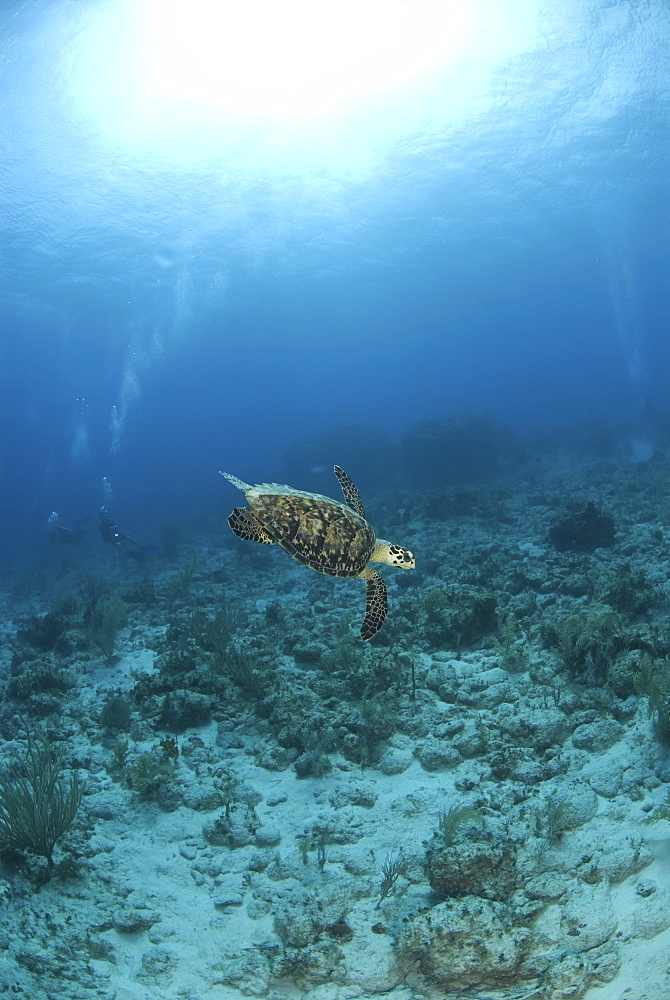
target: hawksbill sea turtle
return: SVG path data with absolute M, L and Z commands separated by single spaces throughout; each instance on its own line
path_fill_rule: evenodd
M 360 633 L 362 640 L 369 640 L 379 631 L 387 614 L 387 590 L 382 576 L 368 564 L 376 562 L 408 570 L 415 568 L 415 558 L 409 550 L 377 538 L 374 531 L 365 518 L 365 511 L 357 489 L 340 466 L 334 466 L 334 471 L 342 489 L 344 503 L 322 495 L 299 491 L 288 486 L 273 483 L 252 486 L 225 472 L 220 473 L 245 494 L 249 507 L 235 507 L 228 519 L 229 527 L 240 538 L 265 544 L 278 544 L 295 559 L 318 572 L 335 577 L 359 577 L 366 581 L 366 610 Z

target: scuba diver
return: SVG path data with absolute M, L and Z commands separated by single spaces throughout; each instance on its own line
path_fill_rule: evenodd
M 129 542 L 132 547 L 139 548 L 138 544 L 129 536 L 121 531 L 111 517 L 108 515 L 106 507 L 102 506 L 99 512 L 99 530 L 102 538 L 105 543 L 119 548 L 125 542 Z
M 142 565 L 149 555 L 157 555 L 160 550 L 154 546 L 140 546 L 132 537 L 121 531 L 113 519 L 109 515 L 107 509 L 104 505 L 100 508 L 98 525 L 100 533 L 104 543 L 123 550 L 129 556 Z
M 89 518 L 86 516 L 76 519 L 74 528 L 68 528 L 59 524 L 59 517 L 58 513 L 54 511 L 47 517 L 47 530 L 49 541 L 53 544 L 61 544 L 78 543 L 86 532 L 81 527 L 82 523 Z

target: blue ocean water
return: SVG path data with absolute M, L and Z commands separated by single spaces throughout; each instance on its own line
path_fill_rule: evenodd
M 298 443 L 347 424 L 376 429 L 395 441 L 419 420 L 486 411 L 522 438 L 591 420 L 631 427 L 666 408 L 670 355 L 668 332 L 668 123 L 670 12 L 656 0 L 573 0 L 551 6 L 532 1 L 340 6 L 324 24 L 295 2 L 277 20 L 268 5 L 250 3 L 247 23 L 236 21 L 232 5 L 130 3 L 120 0 L 6 0 L 0 13 L 1 162 L 0 467 L 2 553 L 10 560 L 45 541 L 41 513 L 57 510 L 65 524 L 100 507 L 106 476 L 124 518 L 155 525 L 218 500 L 221 467 L 255 483 L 283 476 L 282 457 Z M 341 455 L 323 454 L 319 465 L 342 461 Z
M 507 1000 L 667 1000 L 670 995 L 670 611 L 669 196 L 670 11 L 666 0 L 231 0 L 0 0 L 0 995 L 46 1000 L 237 1000 L 244 996 L 314 1000 L 444 1000 L 449 997 Z M 276 479 L 291 490 L 247 487 Z

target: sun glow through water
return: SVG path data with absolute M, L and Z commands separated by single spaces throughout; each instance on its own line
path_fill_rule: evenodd
M 431 117 L 452 118 L 474 111 L 487 94 L 491 74 L 500 61 L 525 48 L 531 40 L 538 0 L 526 0 L 503 18 L 493 0 L 339 0 L 338 4 L 305 0 L 245 0 L 244 4 L 220 0 L 111 0 L 93 12 L 84 31 L 80 32 L 73 76 L 73 100 L 79 111 L 112 141 L 150 150 L 178 160 L 206 157 L 224 137 L 228 145 L 233 131 L 278 142 L 302 143 L 329 130 L 334 136 L 348 119 L 356 123 L 350 145 L 370 144 L 417 127 Z
M 147 24 L 151 50 L 147 68 L 147 84 L 156 100 L 196 100 L 234 114 L 240 112 L 265 115 L 312 114 L 340 106 L 355 98 L 378 94 L 424 72 L 461 47 L 472 21 L 461 3 L 408 2 L 404 0 L 367 1 L 341 0 L 336 6 L 307 0 L 286 0 L 282 3 L 271 3 L 266 0 L 246 0 L 245 4 L 214 3 L 210 0 L 151 0 L 147 9 Z

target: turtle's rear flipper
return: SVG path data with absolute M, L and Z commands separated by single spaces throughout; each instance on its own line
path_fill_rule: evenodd
M 369 640 L 379 631 L 387 615 L 387 588 L 380 574 L 375 570 L 368 566 L 359 574 L 366 582 L 366 610 L 365 617 L 360 630 L 362 640 Z
M 232 531 L 240 538 L 265 544 L 274 544 L 275 540 L 262 526 L 254 515 L 250 507 L 240 507 L 234 509 L 228 518 L 228 522 Z

